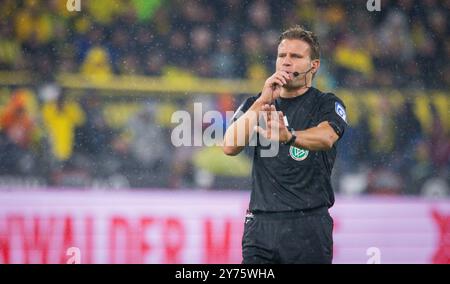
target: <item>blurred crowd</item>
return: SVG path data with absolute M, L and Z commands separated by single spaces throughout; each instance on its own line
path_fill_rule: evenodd
M 316 84 L 322 89 L 339 93 L 343 88 L 352 90 L 353 94 L 343 98 L 349 110 L 350 126 L 340 144 L 334 179 L 336 189 L 344 193 L 448 195 L 450 180 L 450 100 L 447 93 L 450 87 L 450 30 L 449 25 L 450 1 L 424 0 L 382 1 L 381 12 L 368 12 L 365 1 L 348 0 L 340 1 L 262 1 L 227 0 L 217 1 L 171 0 L 108 0 L 82 1 L 81 12 L 67 12 L 65 0 L 0 0 L 0 71 L 28 71 L 39 84 L 27 87 L 4 86 L 0 91 L 0 187 L 17 184 L 25 186 L 68 186 L 84 188 L 250 188 L 248 176 L 251 168 L 249 153 L 232 158 L 223 155 L 219 147 L 173 147 L 170 134 L 175 126 L 170 120 L 172 112 L 180 109 L 192 111 L 193 102 L 202 102 L 203 111 L 218 110 L 222 113 L 235 109 L 249 94 L 214 94 L 198 96 L 193 95 L 175 99 L 158 96 L 144 96 L 130 100 L 126 94 L 111 96 L 96 90 L 88 90 L 80 94 L 53 84 L 56 75 L 63 73 L 80 73 L 104 82 L 112 75 L 170 76 L 175 73 L 210 78 L 235 78 L 263 80 L 273 72 L 278 36 L 283 29 L 298 23 L 317 32 L 322 46 L 322 61 Z M 386 89 L 397 90 L 401 93 L 400 100 L 385 94 Z M 376 90 L 372 97 L 365 89 Z M 435 90 L 441 90 L 439 96 L 435 96 Z
M 199 139 L 202 145 L 191 147 L 176 147 L 172 141 L 173 130 L 182 123 L 172 123 L 172 114 L 178 110 L 186 110 L 192 117 L 203 114 L 194 114 L 194 101 L 201 104 L 202 113 L 212 110 L 220 111 L 225 119 L 225 112 L 234 110 L 236 106 L 231 94 L 221 94 L 217 96 L 202 96 L 198 98 L 177 100 L 145 97 L 131 100 L 126 95 L 116 96 L 117 100 L 98 94 L 95 90 L 88 91 L 81 96 L 76 96 L 56 84 L 48 84 L 37 88 L 4 88 L 0 92 L 0 187 L 14 186 L 35 187 L 51 185 L 63 187 L 98 188 L 244 188 L 249 176 L 251 165 L 250 159 L 244 156 L 233 158 L 224 155 L 220 146 L 202 147 L 209 142 L 203 139 L 203 132 L 212 123 L 200 123 Z M 194 139 L 195 133 L 189 122 L 182 135 Z M 217 125 L 224 132 L 226 123 Z
M 77 95 L 52 83 L 39 88 L 20 88 L 2 89 L 0 99 L 0 187 L 16 186 L 33 187 L 46 186 L 90 188 L 174 188 L 248 189 L 251 166 L 251 150 L 235 157 L 225 156 L 219 146 L 204 147 L 209 142 L 202 137 L 212 124 L 207 122 L 200 123 L 201 132 L 194 131 L 196 116 L 194 103 L 200 103 L 203 114 L 212 110 L 219 111 L 225 123 L 226 111 L 235 110 L 248 94 L 233 95 L 229 94 L 203 95 L 173 99 L 161 97 L 144 97 L 131 99 L 125 95 L 105 96 L 93 90 Z M 335 189 L 344 194 L 402 194 L 436 196 L 447 196 L 450 182 L 450 124 L 448 119 L 450 100 L 445 94 L 434 94 L 431 98 L 425 93 L 380 93 L 345 94 L 341 96 L 347 104 L 350 126 L 338 144 L 339 150 L 334 172 Z M 179 135 L 175 130 L 183 121 L 172 122 L 172 114 L 178 110 L 189 111 L 188 129 L 183 134 L 194 142 L 197 134 L 203 146 L 175 147 L 172 138 Z M 223 133 L 226 128 L 226 123 L 213 126 Z
M 368 12 L 365 1 L 355 0 L 307 0 L 265 1 L 225 0 L 217 1 L 195 0 L 112 0 L 81 1 L 81 12 L 68 12 L 64 0 L 1 0 L 0 23 L 0 68 L 10 70 L 34 70 L 44 79 L 60 72 L 79 72 L 87 74 L 96 74 L 100 78 L 113 74 L 139 74 L 157 76 L 167 74 L 175 69 L 204 77 L 263 79 L 273 72 L 278 36 L 282 30 L 294 24 L 301 24 L 317 33 L 322 46 L 322 65 L 319 78 L 321 84 L 330 88 L 339 87 L 355 88 L 360 87 L 441 88 L 450 86 L 450 63 L 450 33 L 449 24 L 450 0 L 382 0 L 381 12 Z
M 449 194 L 450 174 L 450 124 L 448 118 L 450 103 L 448 96 L 443 96 L 439 99 L 427 100 L 425 92 L 422 96 L 404 95 L 400 102 L 389 98 L 384 94 L 380 93 L 371 108 L 366 104 L 359 102 L 353 105 L 348 112 L 359 112 L 359 118 L 350 120 L 350 126 L 340 142 L 337 163 L 338 188 L 350 194 L 363 192 L 377 194 L 408 194 L 432 196 L 445 196 Z

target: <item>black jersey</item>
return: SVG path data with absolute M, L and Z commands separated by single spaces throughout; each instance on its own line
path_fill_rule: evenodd
M 280 144 L 278 154 L 273 157 L 266 157 L 260 154 L 264 144 L 258 142 L 256 147 L 251 147 L 253 158 L 252 181 L 252 189 L 249 209 L 252 211 L 277 212 L 285 211 L 306 210 L 325 206 L 330 207 L 334 204 L 334 194 L 331 184 L 331 174 L 336 155 L 336 142 L 329 151 L 313 151 Z M 276 109 L 283 112 L 289 125 L 297 131 L 314 127 L 324 121 L 328 121 L 340 138 L 347 127 L 345 104 L 332 93 L 323 93 L 317 89 L 311 87 L 307 92 L 294 98 L 278 98 L 275 102 Z M 239 107 L 239 111 L 246 112 L 260 95 L 249 98 Z

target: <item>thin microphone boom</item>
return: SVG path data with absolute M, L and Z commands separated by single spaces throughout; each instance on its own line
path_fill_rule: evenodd
M 298 73 L 300 72 L 295 72 L 293 73 L 294 77 L 297 77 L 301 74 L 306 74 L 312 70 L 312 66 L 311 68 L 304 72 Z
M 305 86 L 308 87 L 307 84 L 306 74 L 312 70 L 312 66 L 311 68 L 304 72 L 298 73 L 300 72 L 295 72 L 293 73 L 294 77 L 297 77 L 301 74 L 305 74 Z

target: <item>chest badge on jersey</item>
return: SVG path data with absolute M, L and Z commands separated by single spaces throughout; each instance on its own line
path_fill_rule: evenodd
M 289 155 L 290 153 L 291 158 L 297 161 L 302 161 L 306 159 L 309 153 L 309 150 L 304 149 L 291 146 L 289 150 Z

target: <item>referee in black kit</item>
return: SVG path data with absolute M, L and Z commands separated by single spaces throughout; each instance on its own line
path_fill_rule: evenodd
M 333 254 L 333 241 L 332 237 L 333 221 L 327 210 L 334 204 L 334 195 L 330 178 L 336 154 L 336 143 L 343 135 L 347 125 L 345 104 L 332 93 L 324 93 L 310 85 L 320 66 L 320 46 L 315 34 L 296 25 L 281 34 L 279 42 L 275 73 L 267 79 L 260 94 L 249 98 L 240 106 L 225 134 L 223 150 L 226 155 L 236 155 L 242 151 L 256 133 L 258 139 L 255 147 L 251 148 L 253 152 L 252 188 L 249 209 L 246 216 L 244 233 L 242 242 L 243 264 L 284 263 L 331 263 Z M 274 143 L 279 143 L 278 153 L 273 158 L 262 155 L 263 148 L 262 139 Z M 264 117 L 265 128 L 259 122 L 260 114 Z M 244 136 L 244 143 L 238 143 L 239 134 Z M 237 133 L 239 129 L 244 129 L 243 133 Z

